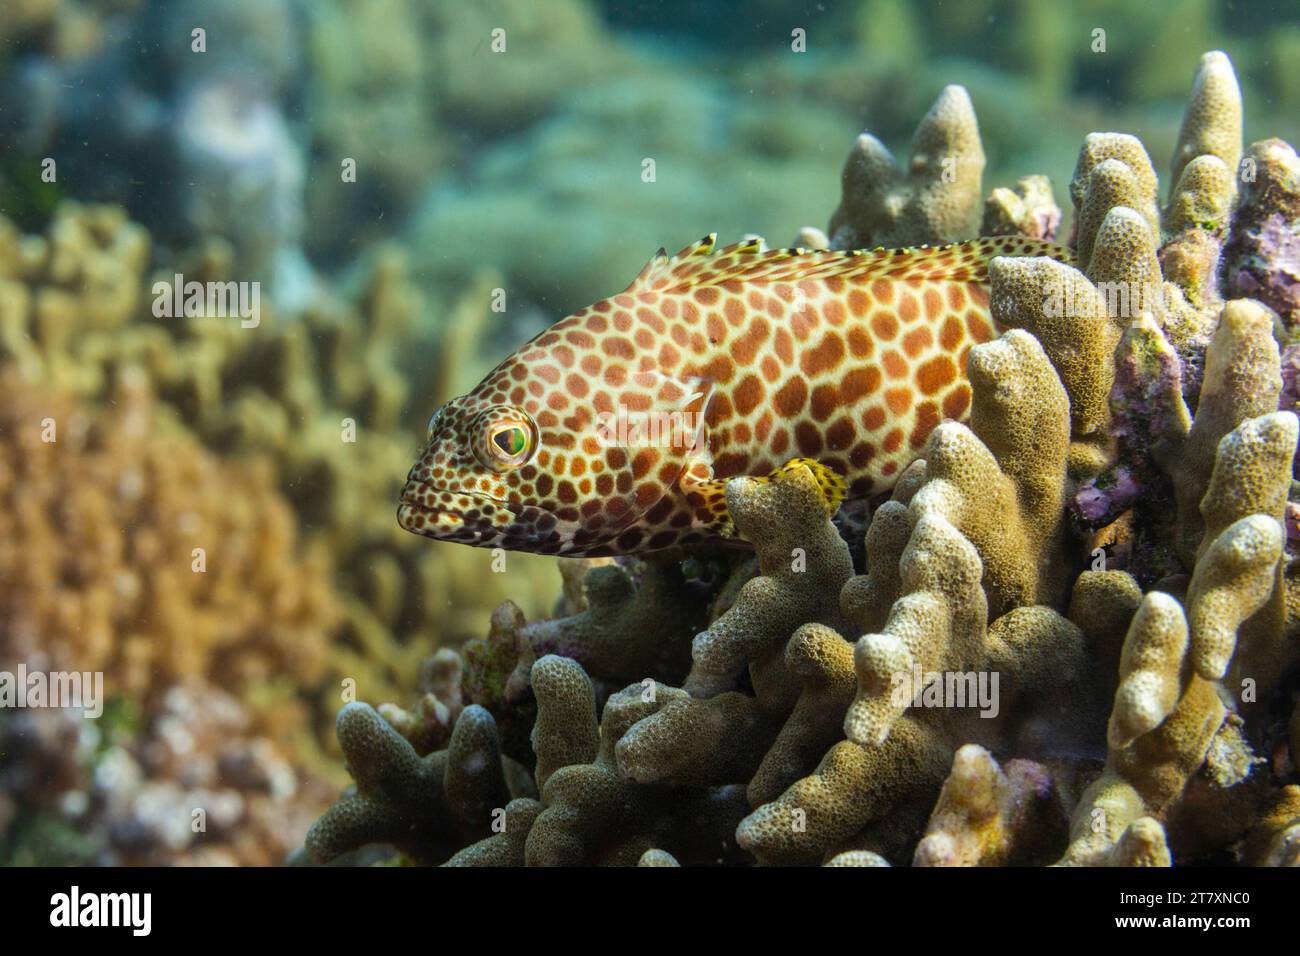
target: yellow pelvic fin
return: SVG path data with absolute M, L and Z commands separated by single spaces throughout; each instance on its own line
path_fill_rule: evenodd
M 828 517 L 835 514 L 847 494 L 847 486 L 843 477 L 830 468 L 814 460 L 806 458 L 794 458 L 759 481 L 773 481 L 801 467 L 810 471 L 820 489 Z
M 704 461 L 696 461 L 684 471 L 680 479 L 680 485 L 695 511 L 697 525 L 708 528 L 711 532 L 723 538 L 736 538 L 737 534 L 730 516 L 725 497 L 727 480 L 712 478 L 712 468 Z
M 729 512 L 726 499 L 727 479 L 712 478 L 712 469 L 706 462 L 696 462 L 682 473 L 680 486 L 695 510 L 697 527 L 705 527 L 722 538 L 734 538 L 738 536 Z M 842 476 L 823 464 L 809 458 L 794 458 L 765 476 L 749 479 L 763 483 L 777 482 L 798 469 L 807 468 L 818 487 L 828 517 L 833 517 L 846 496 L 847 486 Z

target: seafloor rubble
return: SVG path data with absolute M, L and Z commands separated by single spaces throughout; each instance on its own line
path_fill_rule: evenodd
M 800 469 L 773 483 L 734 479 L 727 501 L 753 555 L 671 555 L 566 564 L 565 617 L 530 622 L 509 602 L 495 611 L 487 635 L 428 663 L 414 707 L 347 705 L 338 716 L 338 736 L 356 784 L 307 833 L 306 856 L 321 863 L 382 842 L 420 863 L 458 865 L 638 864 L 1057 865 L 1300 864 L 1300 721 L 1295 681 L 1300 648 L 1300 568 L 1295 561 L 1295 375 L 1283 376 L 1283 354 L 1295 335 L 1300 163 L 1290 145 L 1271 139 L 1242 149 L 1240 91 L 1227 56 L 1211 52 L 1199 63 L 1162 206 L 1153 165 L 1139 140 L 1116 132 L 1088 136 L 1070 184 L 1075 267 L 1041 259 L 997 259 L 991 267 L 993 316 L 1010 331 L 970 352 L 971 421 L 941 425 L 860 534 L 826 520 L 810 475 Z M 826 234 L 806 229 L 799 242 L 812 246 L 936 243 L 994 231 L 1053 235 L 1061 216 L 1039 178 L 982 197 L 983 148 L 966 91 L 949 86 L 918 127 L 909 161 L 900 166 L 874 136 L 860 136 L 844 169 L 844 196 Z M 898 675 L 997 675 L 995 707 L 954 706 L 937 693 L 897 694 Z

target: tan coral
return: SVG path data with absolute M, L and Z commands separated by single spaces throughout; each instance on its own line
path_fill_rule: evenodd
M 999 187 L 994 189 L 986 201 L 979 234 L 983 236 L 996 235 L 1023 235 L 1035 238 L 1054 239 L 1061 220 L 1061 212 L 1055 201 L 1050 181 L 1045 175 L 1024 176 L 1018 181 L 1014 190 Z
M 111 691 L 146 701 L 173 683 L 199 677 L 243 689 L 276 675 L 293 674 L 308 684 L 321 674 L 324 639 L 340 614 L 328 585 L 328 565 L 305 549 L 295 535 L 291 512 L 275 491 L 267 468 L 219 461 L 202 448 L 154 401 L 139 369 L 122 369 L 112 412 L 93 412 L 59 394 L 22 383 L 10 368 L 0 375 L 0 429 L 6 449 L 0 460 L 0 575 L 7 584 L 1 596 L 0 657 L 9 663 L 40 659 L 53 668 L 103 671 Z
M 1202 557 L 1232 524 L 1252 515 L 1269 518 L 1279 527 L 1285 527 L 1287 501 L 1297 444 L 1298 421 L 1292 412 L 1278 412 L 1244 421 L 1220 441 L 1214 469 L 1200 507 L 1206 530 L 1198 555 Z M 1300 659 L 1300 649 L 1293 629 L 1288 626 L 1288 592 L 1285 562 L 1280 554 L 1273 567 L 1270 582 L 1259 581 L 1259 587 L 1269 592 L 1264 604 L 1243 623 L 1227 682 L 1229 687 L 1243 687 L 1248 679 L 1258 694 L 1269 695 L 1282 676 Z M 1215 657 L 1215 668 L 1224 661 L 1223 653 L 1232 653 L 1228 635 L 1223 635 L 1223 646 Z
M 1166 280 L 1158 253 L 1161 235 L 1156 203 L 1156 177 L 1144 149 L 1136 138 L 1120 134 L 1093 134 L 1084 144 L 1070 189 L 1076 211 L 1074 228 L 1079 268 L 1032 259 L 1000 259 L 991 264 L 991 303 L 995 319 L 1001 324 L 1028 330 L 1038 336 L 1060 374 L 1071 399 L 1074 444 L 1071 450 L 1071 474 L 1085 477 L 1096 475 L 1113 463 L 1115 456 L 1108 397 L 1115 382 L 1116 364 L 1109 360 L 1125 327 L 1146 322 L 1160 326 L 1183 357 L 1195 352 L 1210 320 L 1186 299 L 1205 306 L 1215 301 L 1213 274 L 1217 264 L 1217 247 L 1201 249 L 1207 241 L 1189 233 L 1167 249 L 1166 262 L 1185 288 Z M 1190 377 L 1183 386 L 1194 398 L 1200 381 Z
M 840 620 L 838 589 L 853 573 L 847 547 L 828 520 L 812 472 L 800 467 L 774 480 L 734 479 L 727 486 L 727 501 L 739 533 L 754 544 L 759 558 L 760 574 L 745 584 L 735 604 L 695 638 L 692 650 L 694 663 L 684 687 L 695 696 L 709 696 L 728 687 L 755 658 L 777 653 L 793 631 L 803 623 L 818 622 L 834 626 Z M 816 581 L 820 586 L 809 588 L 808 581 Z
M 553 770 L 572 764 L 588 762 L 595 757 L 600 743 L 595 724 L 595 692 L 590 680 L 579 664 L 568 658 L 548 655 L 539 659 L 532 667 L 531 684 L 539 703 L 537 720 L 532 731 L 533 750 L 537 755 L 535 778 L 538 787 L 542 789 Z
M 391 703 L 381 704 L 377 710 L 422 756 L 443 747 L 450 737 L 464 703 L 461 688 L 463 661 L 457 652 L 449 648 L 442 648 L 424 663 L 418 683 L 422 693 L 414 708 L 410 710 Z
M 1205 155 L 1197 157 L 1188 164 L 1175 184 L 1165 215 L 1166 228 L 1172 233 L 1182 233 L 1194 228 L 1201 228 L 1207 231 L 1219 230 L 1227 224 L 1235 191 L 1235 178 L 1231 167 L 1216 156 Z
M 607 614 L 588 637 L 599 644 L 633 634 L 628 653 L 643 673 L 572 643 L 519 647 L 525 629 L 567 640 L 577 633 L 572 617 L 547 629 L 500 612 L 493 628 L 516 672 L 486 669 L 519 695 L 509 707 L 527 721 L 530 697 L 517 669 L 547 651 L 589 656 L 591 681 L 571 680 L 583 668 L 544 657 L 537 663 L 535 747 L 543 806 L 523 847 L 527 864 L 726 862 L 741 858 L 765 864 L 999 863 L 1059 859 L 1063 865 L 1165 865 L 1242 845 L 1249 860 L 1293 861 L 1294 807 L 1259 769 L 1261 700 L 1270 708 L 1297 655 L 1300 587 L 1284 547 L 1297 426 L 1293 415 L 1277 412 L 1279 323 L 1256 301 L 1220 302 L 1216 264 L 1239 142 L 1239 106 L 1227 58 L 1210 54 L 1198 69 L 1162 223 L 1155 172 L 1140 141 L 1120 134 L 1096 133 L 1085 142 L 1071 187 L 1078 268 L 1043 260 L 998 260 L 991 265 L 993 317 L 1010 333 L 970 351 L 971 422 L 941 424 L 866 527 L 865 574 L 855 577 L 813 480 L 799 469 L 776 481 L 733 480 L 728 508 L 757 557 L 727 561 L 692 555 L 690 577 L 712 563 L 725 568 L 707 608 L 693 603 L 698 583 L 637 566 L 585 569 L 586 598 L 567 576 L 565 609 L 591 631 L 602 608 L 631 608 L 647 574 L 661 574 L 660 601 L 707 617 L 684 690 L 648 679 L 635 615 Z M 828 232 L 804 231 L 799 244 L 818 248 L 929 241 L 978 210 L 960 173 L 947 194 L 930 181 L 944 147 L 974 158 L 978 140 L 964 97 L 949 89 L 918 133 L 913 177 L 903 176 L 878 140 L 862 136 L 845 168 L 844 197 Z M 1046 209 L 1026 183 L 1021 193 L 995 192 L 988 215 L 1011 232 L 1040 229 Z M 1066 507 L 1086 487 L 1114 494 L 1114 509 L 1086 528 L 1066 528 Z M 945 697 L 968 677 L 999 678 L 986 711 Z M 593 707 L 615 676 L 636 681 L 607 699 L 597 738 Z M 1105 566 L 1114 559 L 1131 561 L 1132 574 Z M 1164 506 L 1173 478 L 1177 507 Z M 1100 741 L 1109 740 L 1099 778 Z
M 672 855 L 665 851 L 657 849 L 650 849 L 645 852 L 638 862 L 638 866 L 645 867 L 680 867 L 680 864 Z
M 1107 298 L 1109 309 L 1116 320 L 1131 320 L 1149 312 L 1162 317 L 1167 308 L 1162 273 L 1157 255 L 1158 235 L 1138 213 L 1126 206 L 1114 206 L 1107 211 L 1097 231 L 1096 238 L 1086 271 L 1090 279 Z
M 864 542 L 866 573 L 851 578 L 841 591 L 841 603 L 845 614 L 860 631 L 872 632 L 883 628 L 893 605 L 901 592 L 900 558 L 911 534 L 912 526 L 907 503 L 899 498 L 900 491 L 906 492 L 907 486 L 900 481 L 894 492 L 894 498 L 882 504 L 873 515 Z M 920 471 L 924 471 L 924 461 L 919 461 Z
M 1037 343 L 1023 332 L 972 350 L 973 423 L 998 451 L 998 457 L 970 430 L 955 424 L 941 425 L 926 447 L 924 469 L 915 466 L 900 500 L 876 512 L 885 525 L 875 540 L 887 546 L 871 558 L 869 580 L 845 586 L 842 598 L 846 612 L 874 614 L 890 600 L 887 590 L 898 587 L 882 630 L 860 638 L 854 651 L 859 689 L 843 723 L 846 740 L 832 746 L 818 767 L 745 819 L 737 839 L 763 862 L 809 862 L 870 830 L 876 846 L 896 848 L 906 815 L 883 819 L 884 808 L 900 809 L 936 792 L 955 748 L 950 735 L 958 725 L 971 732 L 975 725 L 947 708 L 915 709 L 919 694 L 899 693 L 900 679 L 914 672 L 1004 670 L 1028 712 L 1049 720 L 1044 703 L 1050 682 L 1084 667 L 1082 634 L 1048 608 L 1021 608 L 988 631 L 989 593 L 1008 609 L 1034 601 L 1042 565 L 1056 560 L 1068 437 L 1068 406 L 1061 386 Z M 1029 553 L 1043 555 L 1031 565 L 1018 563 Z M 998 529 L 984 522 L 992 512 L 999 516 Z M 991 498 L 1003 504 L 981 512 Z M 997 733 L 992 723 L 979 733 Z
M 355 793 L 343 796 L 313 825 L 306 838 L 307 851 L 320 864 L 372 842 L 390 842 L 422 863 L 440 863 L 454 853 L 457 847 L 491 836 L 494 811 L 504 808 L 509 798 L 500 761 L 495 722 L 482 707 L 471 706 L 461 713 L 448 748 L 422 758 L 370 706 L 354 703 L 340 711 L 337 723 L 340 742 L 357 785 Z
M 837 854 L 823 865 L 830 867 L 888 867 L 889 863 L 884 857 L 875 852 L 863 850 L 855 850 Z
M 683 577 L 678 562 L 651 556 L 646 562 L 629 565 L 604 564 L 591 567 L 583 577 L 584 609 L 569 617 L 539 621 L 522 628 L 518 669 L 524 674 L 540 654 L 555 652 L 575 659 L 595 678 L 619 683 L 646 678 L 678 681 L 689 662 L 689 639 L 705 621 L 703 596 L 693 601 L 681 593 Z
M 1204 535 L 1204 520 L 1199 509 L 1213 472 L 1216 453 L 1221 439 L 1248 418 L 1260 416 L 1275 410 L 1281 385 L 1279 352 L 1273 337 L 1274 313 L 1251 300 L 1232 300 L 1223 307 L 1216 330 L 1206 352 L 1204 381 L 1196 414 L 1180 456 L 1178 468 L 1172 473 L 1178 511 L 1177 549 L 1185 564 L 1191 566 Z
M 455 867 L 483 866 L 488 867 L 523 866 L 525 861 L 525 848 L 527 837 L 542 807 L 541 803 L 531 798 L 519 797 L 506 804 L 501 819 L 500 830 L 491 836 L 463 848 L 446 861 L 442 866 Z
M 1078 259 L 1081 268 L 1091 276 L 1104 263 L 1117 258 L 1106 250 L 1104 241 L 1099 241 L 1107 217 L 1114 209 L 1127 209 L 1137 214 L 1147 231 L 1144 235 L 1140 229 L 1133 229 L 1131 247 L 1136 246 L 1143 260 L 1150 266 L 1159 237 L 1150 220 L 1138 211 L 1148 207 L 1152 200 L 1146 193 L 1135 170 L 1119 159 L 1111 158 L 1099 162 L 1089 173 L 1082 206 L 1078 208 L 1076 218 L 1076 235 Z
M 1125 642 L 1120 668 L 1123 679 L 1117 691 L 1108 736 L 1110 747 L 1123 748 L 1155 728 L 1171 713 L 1182 690 L 1181 671 L 1188 644 L 1188 626 L 1181 608 L 1173 598 L 1160 592 L 1152 592 L 1141 601 L 1131 623 L 1134 638 Z
M 947 86 L 916 129 L 908 171 L 901 171 L 889 150 L 872 134 L 861 133 L 843 169 L 841 204 L 829 221 L 830 248 L 849 249 L 936 244 L 964 239 L 976 234 L 981 200 L 981 178 L 985 160 L 974 111 L 967 93 L 961 86 Z
M 800 680 L 802 689 L 794 708 L 750 779 L 746 795 L 754 807 L 776 797 L 798 778 L 813 768 L 822 753 L 837 740 L 842 732 L 843 717 L 856 691 L 856 678 L 853 663 L 853 645 L 832 629 L 819 624 L 805 624 L 794 632 L 784 651 L 786 670 Z
M 337 618 L 301 644 L 304 656 L 323 640 L 336 645 L 313 680 L 324 713 L 337 707 L 339 681 L 349 677 L 371 699 L 412 699 L 412 680 L 433 642 L 472 636 L 483 611 L 509 590 L 535 612 L 554 573 L 545 559 L 511 558 L 511 576 L 485 574 L 489 553 L 435 551 L 398 529 L 392 519 L 390 475 L 402 471 L 419 426 L 441 385 L 435 376 L 412 380 L 400 368 L 421 303 L 401 254 L 392 247 L 379 248 L 356 271 L 352 300 L 328 295 L 297 316 L 280 315 L 266 300 L 256 329 L 218 316 L 153 316 L 149 235 L 117 208 L 64 203 L 43 236 L 23 236 L 8 220 L 0 220 L 0 359 L 28 380 L 48 383 L 91 408 L 113 398 L 109 389 L 127 373 L 180 421 L 168 434 L 184 432 L 218 456 L 260 461 L 265 494 L 284 494 L 292 510 L 278 512 L 283 525 L 302 525 L 307 578 L 329 577 L 338 597 L 317 602 Z M 176 271 L 195 281 L 229 282 L 233 261 L 227 244 L 211 241 L 165 265 L 159 278 L 169 283 Z M 144 667 L 150 655 L 148 642 L 130 634 L 92 631 L 97 641 L 114 641 Z M 474 363 L 472 341 L 455 347 L 461 368 Z M 471 308 L 486 311 L 484 296 L 450 310 L 463 320 Z M 265 496 L 262 491 L 225 499 L 236 516 L 241 498 Z M 208 642 L 197 638 L 189 655 L 201 655 Z M 466 593 L 481 595 L 482 604 L 462 600 Z M 344 437 L 350 422 L 357 441 Z M 407 402 L 426 411 L 411 415 Z
M 970 429 L 949 422 L 936 429 L 925 449 L 926 482 L 909 505 L 917 517 L 933 514 L 945 516 L 979 550 L 983 563 L 983 580 L 992 616 L 1022 604 L 1051 602 L 1060 589 L 1060 570 L 1057 565 L 1069 437 L 1068 402 L 1064 389 L 1038 343 L 1026 333 L 1015 331 L 971 351 L 969 371 L 974 395 Z
M 760 806 L 740 823 L 735 835 L 740 846 L 767 864 L 785 865 L 818 863 L 828 850 L 849 840 L 870 822 L 894 812 L 896 826 L 905 835 L 914 823 L 900 809 L 924 804 L 937 790 L 947 771 L 951 744 L 929 728 L 906 715 L 893 723 L 889 738 L 880 746 L 866 749 L 846 739 L 831 747 L 813 772 L 792 785 L 776 799 Z
M 1272 592 L 1274 570 L 1281 552 L 1281 529 L 1273 519 L 1257 514 L 1234 523 L 1220 535 L 1199 560 L 1187 593 L 1187 612 L 1173 597 L 1156 591 L 1146 594 L 1133 617 L 1126 637 L 1109 731 L 1110 756 L 1105 774 L 1083 795 L 1071 829 L 1071 844 L 1062 862 L 1077 864 L 1113 863 L 1134 838 L 1128 830 L 1138 824 L 1146 828 L 1137 859 L 1168 865 L 1169 855 L 1163 830 L 1152 829 L 1168 816 L 1187 787 L 1209 759 L 1226 770 L 1217 781 L 1219 791 L 1237 784 L 1251 765 L 1213 684 L 1200 675 L 1221 676 L 1240 624 L 1259 608 Z
M 927 831 L 914 852 L 913 866 L 966 866 L 1025 865 L 1041 857 L 1064 832 L 1067 819 L 1048 770 L 1030 761 L 1012 760 L 1004 771 L 986 749 L 972 744 L 960 748 L 953 757 L 953 765 L 928 824 Z
M 1124 641 L 1133 616 L 1143 598 L 1142 590 L 1132 576 L 1126 572 L 1113 570 L 1089 570 L 1082 573 L 1076 580 L 1073 587 L 1067 616 L 1087 637 L 1098 666 L 1106 675 L 1118 673 Z
M 1235 188 L 1235 172 L 1242 152 L 1242 105 L 1240 91 L 1232 64 L 1226 54 L 1220 51 L 1212 51 L 1203 55 L 1195 72 L 1191 93 L 1170 164 L 1174 195 L 1186 192 L 1189 169 L 1202 157 L 1215 157 L 1228 172 L 1227 185 L 1216 183 L 1215 190 L 1221 198 L 1213 204 L 1221 209 L 1221 215 L 1230 206 Z
M 653 695 L 660 705 L 655 712 L 632 725 L 616 744 L 615 757 L 622 777 L 640 783 L 670 783 L 689 786 L 720 785 L 751 778 L 777 732 L 780 718 L 764 711 L 755 698 L 736 692 L 725 692 L 703 700 L 676 688 L 633 685 L 623 693 Z
M 1212 541 L 1198 562 L 1187 595 L 1192 635 L 1190 657 L 1196 672 L 1207 680 L 1218 680 L 1224 676 L 1236 646 L 1237 633 L 1243 623 L 1270 599 L 1277 581 L 1278 564 L 1283 554 L 1284 533 L 1278 522 L 1265 515 L 1251 515 L 1232 524 Z
M 149 235 L 117 208 L 64 203 L 43 235 L 27 235 L 0 219 L 0 355 L 9 413 L 55 418 L 60 442 L 37 451 L 25 476 L 26 451 L 0 465 L 19 497 L 4 515 L 24 525 L 5 529 L 10 551 L 1 546 L 8 628 L 0 624 L 0 657 L 23 658 L 39 647 L 45 661 L 75 656 L 76 666 L 103 669 L 110 690 L 150 713 L 174 681 L 220 678 L 221 685 L 244 696 L 258 726 L 309 765 L 339 769 L 319 752 L 334 743 L 323 727 L 339 702 L 341 681 L 369 698 L 417 702 L 387 711 L 423 752 L 446 745 L 460 700 L 426 695 L 417 675 L 433 641 L 473 634 L 481 611 L 461 596 L 512 592 L 532 608 L 526 560 L 510 578 L 483 575 L 489 554 L 434 553 L 393 525 L 389 474 L 400 472 L 429 406 L 412 388 L 437 390 L 439 382 L 408 377 L 409 343 L 420 301 L 400 253 L 378 248 L 345 283 L 350 294 L 326 293 L 299 315 L 280 314 L 268 299 L 256 329 L 219 316 L 155 316 Z M 219 240 L 159 263 L 159 280 L 231 281 L 232 251 Z M 204 548 L 205 571 L 191 570 L 195 547 Z M 26 443 L 31 434 L 23 427 L 5 433 Z M 35 408 L 8 389 L 30 390 Z M 551 580 L 549 561 L 532 562 Z M 461 348 L 461 367 L 475 360 Z M 60 501 L 41 501 L 42 487 Z
M 854 651 L 858 690 L 843 723 L 846 737 L 864 746 L 877 746 L 887 740 L 896 722 L 911 705 L 912 695 L 900 692 L 900 684 L 918 669 L 923 673 L 946 669 L 965 671 L 975 666 L 985 633 L 988 603 L 980 586 L 981 566 L 978 551 L 941 516 L 928 516 L 918 520 L 902 557 L 902 596 L 895 602 L 882 632 L 861 636 Z
M 527 866 L 595 864 L 634 866 L 649 849 L 663 849 L 689 862 L 719 862 L 726 858 L 731 833 L 746 807 L 740 787 L 681 789 L 639 785 L 622 777 L 616 764 L 615 745 L 634 724 L 656 712 L 669 697 L 658 693 L 647 695 L 639 684 L 608 699 L 600 724 L 600 748 L 593 760 L 562 767 L 551 773 L 542 791 L 543 808 L 529 833 L 524 854 Z
M 1100 203 L 1088 217 L 1089 228 L 1085 230 L 1082 219 L 1075 220 L 1076 244 L 1081 265 L 1087 270 L 1092 259 L 1095 242 L 1095 234 L 1109 209 L 1121 206 L 1132 209 L 1140 215 L 1155 236 L 1159 235 L 1159 219 L 1157 205 L 1157 178 L 1146 150 L 1135 137 L 1117 133 L 1093 133 L 1086 136 L 1070 185 L 1070 193 L 1077 214 L 1081 215 L 1088 204 L 1088 196 L 1092 189 L 1094 170 L 1108 161 L 1115 161 L 1128 171 L 1132 178 L 1123 180 L 1122 192 L 1107 187 L 1104 193 L 1115 201 Z M 1119 186 L 1118 170 L 1102 176 Z
M 1300 867 L 1300 786 L 1290 785 L 1281 789 L 1271 803 L 1265 810 L 1244 843 L 1244 859 L 1250 865 Z

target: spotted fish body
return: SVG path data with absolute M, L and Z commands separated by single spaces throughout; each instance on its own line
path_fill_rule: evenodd
M 734 539 L 723 494 L 727 478 L 768 475 L 795 458 L 816 461 L 825 477 L 855 498 L 887 491 L 942 419 L 965 419 L 972 394 L 964 373 L 969 349 L 996 335 L 988 307 L 987 262 L 998 255 L 1043 255 L 1069 262 L 1070 250 L 1023 236 L 981 239 L 944 247 L 848 253 L 762 248 L 761 239 L 715 250 L 712 235 L 672 256 L 656 254 L 626 291 L 568 316 L 516 351 L 467 395 L 448 402 L 430 420 L 427 447 L 409 473 L 397 515 L 402 526 L 417 534 L 479 546 L 571 556 L 624 554 Z

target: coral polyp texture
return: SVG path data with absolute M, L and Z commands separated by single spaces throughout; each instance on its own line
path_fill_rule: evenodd
M 735 477 L 725 489 L 728 513 L 752 552 L 713 550 L 567 562 L 559 618 L 530 621 L 510 603 L 498 608 L 486 636 L 465 645 L 463 673 L 444 650 L 440 672 L 461 677 L 416 711 L 442 715 L 437 735 L 414 736 L 410 711 L 350 707 L 340 716 L 339 735 L 358 786 L 313 828 L 306 850 L 320 864 L 381 841 L 417 862 L 457 865 L 825 865 L 838 866 L 1298 864 L 1300 573 L 1297 568 L 1295 235 L 1300 228 L 1295 150 L 1276 139 L 1243 147 L 1241 94 L 1227 55 L 1213 51 L 1199 62 L 1162 197 L 1155 165 L 1137 137 L 1107 130 L 1086 137 L 1069 185 L 1071 265 L 1056 258 L 996 258 L 990 265 L 990 311 L 1002 335 L 969 350 L 970 417 L 936 426 L 889 493 L 851 515 L 827 516 L 814 470 L 797 465 L 762 479 Z M 905 170 L 873 135 L 859 136 L 843 172 L 843 195 L 827 230 L 804 229 L 799 245 L 830 249 L 934 243 L 1002 233 L 1054 239 L 1062 217 L 1042 176 L 982 193 L 985 157 L 970 96 L 950 85 L 920 123 Z

